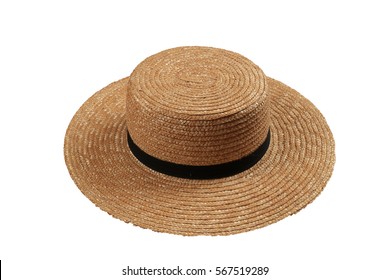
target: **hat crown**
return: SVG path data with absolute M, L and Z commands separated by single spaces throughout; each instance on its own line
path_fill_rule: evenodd
M 269 117 L 266 78 L 260 68 L 248 59 L 236 53 L 220 49 L 205 47 L 181 47 L 163 51 L 148 58 L 139 64 L 132 73 L 130 77 L 127 97 L 126 114 L 126 120 L 129 133 L 135 144 L 148 154 L 161 160 L 179 164 L 200 166 L 220 164 L 240 159 L 256 150 L 266 139 L 269 128 Z

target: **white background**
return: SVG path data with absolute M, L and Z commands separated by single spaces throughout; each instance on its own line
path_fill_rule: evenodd
M 323 5 L 313 1 L 151 1 L 0 1 L 0 255 L 3 279 L 131 279 L 121 275 L 121 268 L 145 266 L 150 268 L 173 267 L 213 269 L 217 266 L 269 266 L 271 271 L 264 279 L 390 279 L 389 265 L 390 159 L 389 67 L 390 63 L 389 10 L 387 1 L 323 1 Z M 63 159 L 63 140 L 68 123 L 76 111 L 89 96 L 111 82 L 129 75 L 134 67 L 147 56 L 168 48 L 183 45 L 203 45 L 224 48 L 241 53 L 259 65 L 267 75 L 280 80 L 299 91 L 316 105 L 327 119 L 336 140 L 336 164 L 334 173 L 323 193 L 310 205 L 298 214 L 263 229 L 226 237 L 183 237 L 141 229 L 112 218 L 94 206 L 75 186 L 69 175 Z M 184 279 L 225 279 L 209 275 L 201 277 L 180 277 Z M 254 279 L 244 275 L 233 279 Z

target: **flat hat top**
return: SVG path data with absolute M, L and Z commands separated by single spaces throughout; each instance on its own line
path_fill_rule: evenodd
M 331 175 L 335 160 L 333 137 L 325 119 L 314 105 L 296 91 L 281 83 L 264 75 L 258 67 L 240 55 L 219 49 L 195 47 L 168 50 L 147 59 L 137 67 L 131 76 L 110 84 L 87 100 L 77 112 L 69 125 L 65 138 L 64 152 L 65 160 L 71 176 L 81 191 L 96 205 L 116 218 L 155 231 L 186 235 L 227 235 L 260 228 L 280 220 L 298 211 L 315 199 L 325 186 Z M 153 156 L 174 162 L 198 165 L 216 164 L 226 160 L 234 159 L 246 148 L 242 155 L 248 154 L 262 142 L 269 128 L 271 135 L 271 140 L 265 155 L 252 167 L 235 175 L 217 179 L 199 180 L 180 178 L 161 173 L 146 166 L 137 159 L 129 149 L 127 138 L 128 131 L 140 147 Z M 192 63 L 180 63 L 180 54 L 195 57 Z M 208 103 L 203 114 L 201 108 Z
M 181 47 L 166 50 L 151 56 L 144 60 L 135 68 L 130 77 L 130 97 L 142 101 L 142 105 L 146 107 L 151 111 L 162 111 L 170 116 L 189 119 L 208 120 L 235 114 L 247 108 L 257 102 L 263 101 L 265 97 L 265 76 L 259 67 L 248 59 L 236 53 L 230 51 L 207 47 Z

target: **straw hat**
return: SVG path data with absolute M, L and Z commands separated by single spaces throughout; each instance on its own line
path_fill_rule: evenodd
M 73 179 L 83 194 L 97 206 L 114 217 L 141 227 L 156 231 L 184 235 L 228 235 L 260 228 L 280 220 L 299 211 L 316 198 L 324 188 L 331 175 L 335 161 L 335 148 L 332 134 L 323 116 L 311 102 L 294 90 L 280 82 L 266 76 L 257 65 L 239 54 L 221 49 L 205 47 L 181 47 L 163 51 L 148 58 L 139 64 L 130 76 L 110 84 L 89 98 L 75 114 L 66 132 L 64 150 L 66 164 Z

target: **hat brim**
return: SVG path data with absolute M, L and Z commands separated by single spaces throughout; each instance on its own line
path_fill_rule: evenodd
M 131 154 L 127 141 L 127 130 L 125 118 L 125 103 L 128 78 L 124 78 L 109 85 L 96 93 L 83 104 L 71 121 L 66 133 L 64 147 L 65 161 L 71 176 L 83 194 L 97 206 L 114 217 L 141 227 L 156 231 L 184 235 L 229 235 L 260 228 L 280 220 L 299 211 L 315 199 L 324 188 L 332 173 L 335 161 L 335 146 L 332 134 L 323 116 L 313 104 L 296 91 L 276 80 L 267 78 L 269 92 L 271 119 L 271 143 L 264 157 L 253 167 L 236 175 L 220 179 L 198 180 L 179 178 L 159 173 L 143 165 Z

